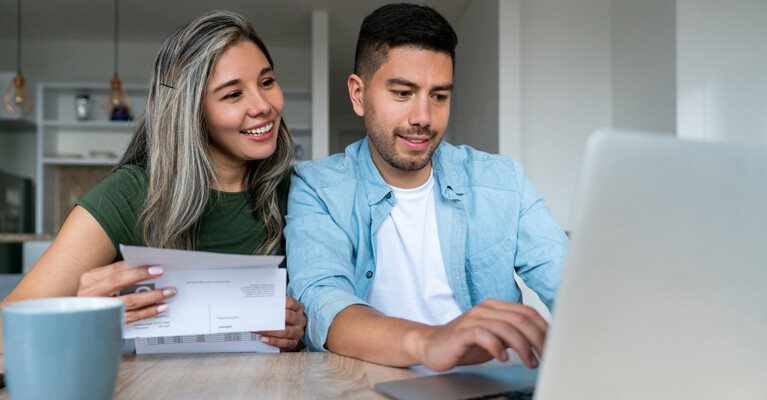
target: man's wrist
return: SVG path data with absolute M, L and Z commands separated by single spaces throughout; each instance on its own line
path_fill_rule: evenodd
M 417 326 L 413 326 L 404 333 L 402 340 L 403 349 L 405 349 L 407 356 L 412 362 L 412 364 L 417 365 L 425 364 L 426 356 L 426 350 L 429 338 L 438 327 L 418 324 Z

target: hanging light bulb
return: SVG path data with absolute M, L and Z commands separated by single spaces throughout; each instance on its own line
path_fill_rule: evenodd
M 114 11 L 114 17 L 115 21 L 114 30 L 114 75 L 107 90 L 102 97 L 100 104 L 102 109 L 111 120 L 116 121 L 126 121 L 132 119 L 131 112 L 131 104 L 127 92 L 121 82 L 118 75 L 118 55 L 119 5 L 118 0 L 115 0 Z
M 3 97 L 3 102 L 4 106 L 9 113 L 13 115 L 19 115 L 23 116 L 28 114 L 34 109 L 34 101 L 26 81 L 21 73 L 21 0 L 18 0 L 17 13 L 17 73 L 10 83 Z
M 131 114 L 131 104 L 127 92 L 117 74 L 115 74 L 110 83 L 110 87 L 102 97 L 101 106 L 104 111 L 111 120 L 116 121 L 126 121 L 132 119 Z

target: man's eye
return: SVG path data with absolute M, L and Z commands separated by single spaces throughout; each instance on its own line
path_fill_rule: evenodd
M 396 97 L 405 98 L 410 96 L 410 92 L 406 91 L 392 91 L 392 92 Z
M 435 100 L 436 100 L 439 102 L 444 102 L 448 100 L 448 95 L 441 94 L 437 94 L 435 95 L 434 96 Z
M 238 98 L 241 94 L 241 92 L 237 91 L 233 92 L 232 92 L 224 96 L 222 99 L 233 99 Z

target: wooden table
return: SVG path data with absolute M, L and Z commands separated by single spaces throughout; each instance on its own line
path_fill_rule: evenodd
M 221 354 L 167 354 L 123 355 L 114 399 L 245 399 L 261 398 L 268 399 L 386 399 L 372 388 L 374 383 L 418 376 L 418 372 L 403 368 L 387 367 L 329 353 L 300 352 L 281 354 L 229 353 Z M 7 391 L 3 388 L 0 392 L 0 400 L 8 399 Z

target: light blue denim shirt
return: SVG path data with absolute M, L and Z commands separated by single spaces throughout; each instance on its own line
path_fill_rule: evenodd
M 453 146 L 443 142 L 433 154 L 432 163 L 435 180 L 435 205 L 440 244 L 448 280 L 462 312 L 488 298 L 521 302 L 521 292 L 514 279 L 515 270 L 530 288 L 536 292 L 547 307 L 551 308 L 560 277 L 567 239 L 525 174 L 520 164 L 508 157 L 481 152 L 467 146 Z M 394 194 L 372 162 L 367 138 L 348 146 L 345 153 L 298 165 L 291 180 L 285 231 L 288 259 L 287 265 L 289 277 L 288 294 L 304 303 L 307 320 L 305 342 L 311 350 L 324 351 L 330 324 L 338 313 L 352 304 L 364 304 L 376 273 L 376 232 L 395 204 Z

